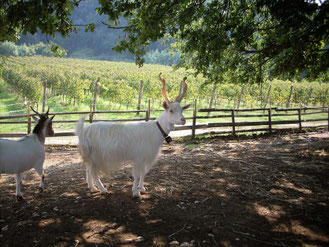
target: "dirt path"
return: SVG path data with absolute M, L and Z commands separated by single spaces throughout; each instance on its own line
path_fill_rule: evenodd
M 110 178 L 102 179 L 108 188 L 109 194 L 90 193 L 87 188 L 77 149 L 70 147 L 47 147 L 47 155 L 45 164 L 46 180 L 46 189 L 44 193 L 37 193 L 38 180 L 35 172 L 28 172 L 25 176 L 23 187 L 24 203 L 16 202 L 14 197 L 15 185 L 12 176 L 3 175 L 0 179 L 0 246 L 158 246 L 238 246 L 329 246 L 329 135 L 325 132 L 316 133 L 269 136 L 253 139 L 214 138 L 192 143 L 175 143 L 170 146 L 164 146 L 161 156 L 157 164 L 146 177 L 147 192 L 140 200 L 132 199 L 131 194 L 132 179 L 130 169 L 117 172 Z

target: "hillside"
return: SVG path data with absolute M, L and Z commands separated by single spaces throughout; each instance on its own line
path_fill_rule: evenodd
M 21 40 L 16 44 L 36 44 L 40 42 L 46 43 L 53 42 L 57 43 L 68 52 L 68 57 L 88 59 L 119 61 L 127 61 L 134 62 L 134 57 L 127 52 L 120 54 L 113 51 L 111 49 L 117 42 L 125 36 L 124 32 L 121 30 L 108 28 L 101 22 L 106 22 L 106 16 L 101 16 L 96 12 L 96 8 L 99 6 L 98 1 L 93 0 L 81 1 L 79 7 L 74 10 L 72 16 L 73 23 L 77 25 L 78 31 L 72 34 L 68 37 L 63 38 L 59 35 L 55 38 L 48 37 L 39 33 L 32 35 L 29 34 L 21 36 Z M 96 23 L 96 28 L 94 32 L 84 32 L 85 27 L 83 25 L 89 24 L 92 23 Z M 161 51 L 165 48 L 158 42 L 151 45 L 151 49 Z M 124 26 L 126 23 L 123 17 L 120 21 L 120 25 Z

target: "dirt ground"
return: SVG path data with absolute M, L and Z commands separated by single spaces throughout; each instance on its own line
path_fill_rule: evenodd
M 84 177 L 85 173 L 76 147 L 60 146 L 46 146 L 45 172 L 46 176 L 45 190 L 42 194 L 37 191 L 39 180 L 34 170 L 26 173 L 23 183 L 24 202 L 17 202 L 14 195 L 15 185 L 13 176 L 3 175 L 0 179 L 0 246 L 76 246 L 243 246 L 329 246 L 329 132 L 313 132 L 298 134 L 267 135 L 260 137 L 219 137 L 187 142 L 174 141 L 170 146 L 164 145 L 158 162 L 145 179 L 148 190 L 140 199 L 133 199 L 131 195 L 132 178 L 129 167 L 116 173 L 112 177 L 102 179 L 109 192 L 105 195 L 89 192 Z

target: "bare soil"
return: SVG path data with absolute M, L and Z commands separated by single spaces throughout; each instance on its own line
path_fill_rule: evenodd
M 329 134 L 325 132 L 312 132 L 312 133 L 272 135 L 253 138 L 218 137 L 186 142 L 174 141 L 172 145 L 164 145 L 158 162 L 146 177 L 147 192 L 139 199 L 133 199 L 131 195 L 132 178 L 129 167 L 115 173 L 112 177 L 102 179 L 109 192 L 105 195 L 89 192 L 85 180 L 85 173 L 76 147 L 62 146 L 47 146 L 45 166 L 46 181 L 44 193 L 38 193 L 39 179 L 34 171 L 26 172 L 23 187 L 24 202 L 17 202 L 14 195 L 15 187 L 13 176 L 2 175 L 0 179 L 0 246 L 76 246 L 260 246 L 329 246 Z

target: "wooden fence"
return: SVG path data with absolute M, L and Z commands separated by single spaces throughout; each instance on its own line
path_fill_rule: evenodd
M 300 131 L 307 128 L 325 128 L 329 129 L 329 109 L 325 107 L 305 107 L 303 108 L 286 108 L 282 109 L 276 108 L 264 108 L 242 109 L 203 109 L 195 110 L 192 127 L 192 138 L 195 138 L 195 130 L 199 128 L 223 128 L 225 129 L 211 131 L 212 133 L 221 134 L 231 134 L 235 135 L 242 132 L 274 132 L 278 130 L 289 130 L 296 129 Z M 229 117 L 231 121 L 219 121 L 214 123 L 198 124 L 195 123 L 197 119 L 204 119 L 213 118 L 226 119 Z M 198 116 L 196 115 L 201 112 L 223 113 L 222 114 L 209 116 Z M 243 122 L 238 120 L 243 119 Z
M 217 109 L 213 108 L 201 109 L 197 109 L 196 100 L 192 108 L 193 116 L 186 117 L 188 124 L 181 126 L 176 126 L 175 131 L 191 131 L 185 135 L 189 135 L 194 139 L 198 130 L 218 134 L 231 134 L 235 135 L 241 132 L 274 132 L 278 130 L 295 129 L 300 131 L 304 128 L 329 128 L 329 108 L 325 107 L 281 108 L 270 108 L 234 109 Z M 78 120 L 58 120 L 59 116 L 68 115 L 90 115 L 86 122 L 109 121 L 132 122 L 152 120 L 151 115 L 159 110 L 151 111 L 149 101 L 148 109 L 131 111 L 98 111 L 91 108 L 90 111 L 72 112 L 51 112 L 50 115 L 54 114 L 57 116 L 53 122 L 56 130 L 56 123 L 76 123 Z M 0 137 L 21 137 L 31 132 L 32 124 L 31 119 L 33 115 L 28 109 L 26 114 L 10 116 L 0 116 L 0 125 L 11 124 L 27 124 L 27 131 L 24 133 L 0 133 Z M 111 119 L 101 120 L 95 119 L 94 114 L 100 115 L 109 113 L 116 114 L 131 113 L 135 113 L 137 117 L 129 119 Z M 73 131 L 55 131 L 55 137 L 64 136 L 71 136 L 75 135 Z M 23 119 L 27 119 L 18 121 L 15 119 Z

